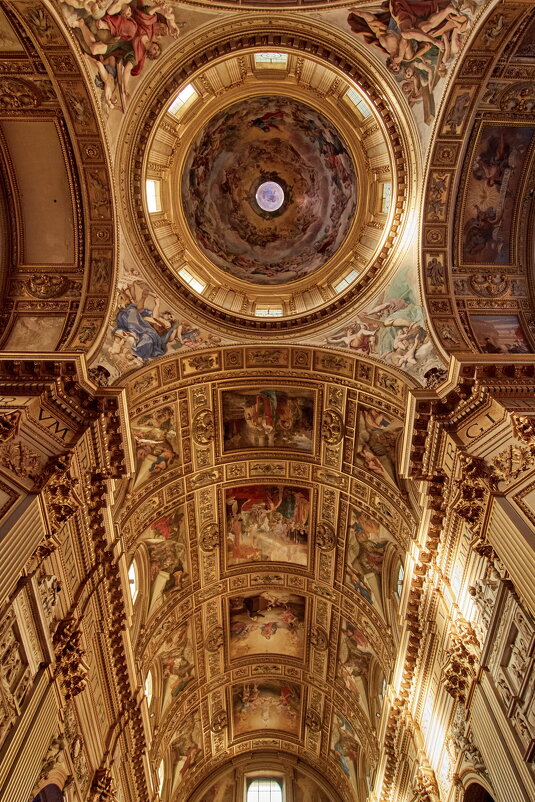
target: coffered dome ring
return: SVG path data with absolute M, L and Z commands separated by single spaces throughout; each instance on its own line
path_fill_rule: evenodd
M 299 54 L 297 47 L 310 51 L 313 44 L 296 36 L 291 47 L 276 47 L 287 56 L 287 68 L 276 77 L 255 65 L 255 56 L 266 48 L 252 47 L 228 55 L 229 44 L 212 46 L 210 68 L 198 69 L 203 54 L 172 73 L 164 67 L 149 99 L 145 96 L 143 109 L 137 108 L 125 129 L 121 158 L 123 174 L 131 179 L 123 185 L 123 207 L 132 223 L 125 226 L 132 233 L 132 248 L 146 268 L 157 267 L 156 280 L 165 280 L 167 294 L 173 288 L 183 304 L 188 301 L 197 316 L 204 311 L 214 324 L 219 318 L 227 328 L 285 331 L 291 328 L 307 328 L 314 321 L 336 314 L 342 301 L 363 296 L 371 281 L 396 260 L 415 198 L 416 173 L 407 127 L 396 109 L 387 107 L 384 97 L 358 67 L 337 57 L 345 71 L 331 65 L 327 59 Z M 356 208 L 349 231 L 341 246 L 313 276 L 290 280 L 286 285 L 258 286 L 219 270 L 203 253 L 191 231 L 179 201 L 181 170 L 192 142 L 217 114 L 247 98 L 269 96 L 301 103 L 327 119 L 348 149 L 355 169 L 358 189 Z M 168 112 L 185 89 L 196 91 L 192 101 L 184 103 L 178 115 Z M 158 185 L 158 202 L 150 213 L 147 198 L 147 181 Z M 278 306 L 275 320 L 259 311 Z

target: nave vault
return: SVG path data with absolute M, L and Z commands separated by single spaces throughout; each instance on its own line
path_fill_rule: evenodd
M 535 798 L 535 533 L 535 245 L 535 10 L 530 0 L 359 0 L 351 7 L 339 0 L 161 0 L 0 0 L 0 801 L 13 802 L 526 802 Z

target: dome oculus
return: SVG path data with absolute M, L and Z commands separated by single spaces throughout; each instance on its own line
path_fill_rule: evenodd
M 182 207 L 192 235 L 205 255 L 218 267 L 235 277 L 256 284 L 271 285 L 284 284 L 311 274 L 322 266 L 337 250 L 347 235 L 355 212 L 357 185 L 355 168 L 348 150 L 334 126 L 325 116 L 302 102 L 285 97 L 267 96 L 238 102 L 214 116 L 192 142 L 185 160 L 181 183 Z
M 267 212 L 273 212 L 279 210 L 283 204 L 285 198 L 284 191 L 280 184 L 274 181 L 265 181 L 260 184 L 255 193 L 256 200 L 261 209 Z

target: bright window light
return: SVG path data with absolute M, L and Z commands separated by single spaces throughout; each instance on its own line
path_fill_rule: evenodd
M 182 279 L 198 293 L 201 294 L 207 286 L 195 277 L 185 268 L 181 268 L 178 272 Z
M 386 213 L 390 210 L 392 193 L 392 186 L 391 182 L 386 182 L 382 184 L 382 199 L 381 212 Z
M 138 594 L 138 583 L 137 570 L 136 566 L 135 561 L 132 561 L 128 570 L 128 574 L 129 586 L 132 604 L 134 604 Z
M 401 599 L 402 590 L 403 586 L 404 578 L 404 568 L 402 564 L 400 564 L 398 571 L 397 581 L 396 586 L 396 590 L 395 590 L 398 600 Z
M 280 780 L 272 778 L 259 778 L 251 781 L 247 791 L 247 802 L 282 802 L 283 798 L 282 793 L 282 785 Z
M 162 759 L 159 765 L 158 770 L 158 792 L 161 796 L 163 788 L 165 777 L 165 771 L 164 760 Z
M 144 687 L 145 695 L 147 699 L 147 703 L 149 708 L 152 700 L 153 690 L 153 683 L 152 674 L 150 669 L 145 680 Z
M 188 84 L 180 91 L 176 98 L 171 104 L 168 109 L 169 113 L 176 116 L 183 108 L 187 104 L 189 104 L 199 96 L 192 84 Z
M 263 52 L 261 53 L 256 53 L 254 57 L 255 61 L 255 66 L 258 66 L 270 68 L 286 68 L 288 60 L 288 55 L 284 53 L 268 52 Z
M 146 195 L 147 205 L 149 213 L 153 213 L 161 211 L 160 186 L 160 181 L 152 179 L 146 179 Z
M 347 275 L 336 284 L 334 286 L 334 291 L 338 294 L 347 287 L 357 278 L 358 274 L 358 270 L 351 270 Z
M 255 316 L 264 317 L 282 317 L 283 311 L 281 307 L 277 306 L 256 306 L 255 311 Z
M 371 115 L 371 109 L 358 92 L 354 88 L 349 88 L 346 93 L 346 96 L 350 101 L 359 111 L 364 118 L 365 118 Z

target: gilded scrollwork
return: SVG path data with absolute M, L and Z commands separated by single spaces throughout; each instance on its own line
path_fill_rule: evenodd
M 204 526 L 201 532 L 200 541 L 201 549 L 206 552 L 210 552 L 220 545 L 220 534 L 218 525 L 214 523 Z
M 215 425 L 213 413 L 209 410 L 200 410 L 194 417 L 192 425 L 192 433 L 194 441 L 199 445 L 205 446 L 211 443 L 215 437 Z
M 341 415 L 334 410 L 326 410 L 323 415 L 322 424 L 322 438 L 327 445 L 333 446 L 339 444 L 342 440 L 344 436 L 344 424 Z
M 331 524 L 324 522 L 320 522 L 316 528 L 316 545 L 323 551 L 331 551 L 334 549 L 336 542 L 336 537 L 334 529 Z

